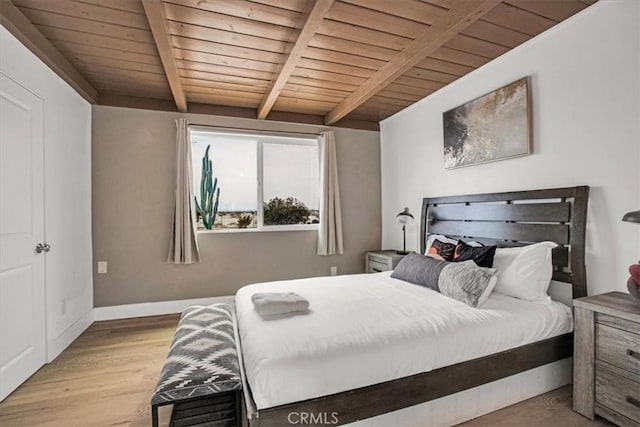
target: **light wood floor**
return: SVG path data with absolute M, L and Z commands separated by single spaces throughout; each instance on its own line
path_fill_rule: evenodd
M 90 427 L 113 426 L 150 426 L 149 399 L 154 388 L 177 324 L 178 316 L 172 315 L 95 323 L 86 331 L 52 363 L 44 366 L 25 383 L 0 404 L 0 427 L 24 426 L 73 426 Z M 611 425 L 601 419 L 592 422 L 571 411 L 571 386 L 559 389 L 465 423 L 466 427 L 490 426 L 519 427 L 557 426 L 567 427 L 600 426 Z M 161 420 L 168 421 L 167 406 L 161 414 Z
M 572 410 L 572 386 L 569 385 L 494 412 L 459 425 L 457 427 L 539 427 L 577 427 L 616 426 L 599 417 L 592 421 L 580 415 Z
M 0 426 L 57 426 L 99 427 L 104 426 L 151 426 L 149 402 L 175 330 L 179 316 L 171 315 L 94 323 L 56 359 L 50 364 L 44 366 L 0 404 Z

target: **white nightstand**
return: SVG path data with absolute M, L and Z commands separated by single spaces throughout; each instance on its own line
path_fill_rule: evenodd
M 373 251 L 367 252 L 366 256 L 365 273 L 373 273 L 392 270 L 395 268 L 398 263 L 405 255 L 400 255 L 394 250 L 384 250 L 380 251 Z

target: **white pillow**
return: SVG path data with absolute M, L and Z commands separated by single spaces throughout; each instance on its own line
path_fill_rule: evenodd
M 485 290 L 479 298 L 477 307 L 481 307 L 487 300 L 492 292 L 495 290 L 495 286 L 496 286 L 499 274 L 499 272 L 496 274 L 494 274 L 486 289 Z
M 493 265 L 499 272 L 494 291 L 520 299 L 537 302 L 547 302 L 551 300 L 547 293 L 553 273 L 552 258 L 552 249 L 558 245 L 552 242 L 541 242 L 527 246 L 510 248 L 497 248 L 495 255 Z

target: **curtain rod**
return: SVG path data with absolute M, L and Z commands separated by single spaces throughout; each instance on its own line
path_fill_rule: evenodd
M 202 124 L 193 123 L 189 123 L 189 127 L 196 127 L 215 129 L 222 129 L 240 132 L 251 132 L 272 133 L 290 135 L 303 135 L 310 136 L 308 135 L 316 136 L 320 136 L 320 132 L 331 130 L 328 128 L 322 130 L 318 132 L 293 132 L 272 130 L 254 129 L 246 129 L 234 127 Z

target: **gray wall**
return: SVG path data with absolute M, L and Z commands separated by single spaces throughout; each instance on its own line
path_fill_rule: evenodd
M 194 124 L 299 132 L 319 131 L 319 127 L 213 116 L 152 111 L 113 107 L 94 106 L 92 115 L 94 300 L 95 307 L 136 303 L 231 295 L 244 285 L 257 282 L 324 275 L 329 275 L 330 266 L 337 266 L 339 274 L 360 273 L 364 272 L 364 252 L 379 249 L 381 240 L 380 164 L 379 132 L 335 128 L 341 193 L 345 255 L 325 257 L 316 255 L 317 231 L 250 232 L 244 233 L 201 233 L 198 237 L 202 259 L 201 263 L 188 266 L 177 266 L 166 263 L 172 216 L 175 143 L 175 117 L 186 117 Z M 97 261 L 108 261 L 108 274 L 97 274 Z

